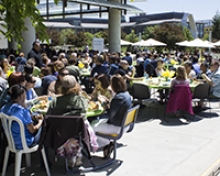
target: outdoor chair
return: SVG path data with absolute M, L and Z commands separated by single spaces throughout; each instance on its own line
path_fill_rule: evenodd
M 129 128 L 127 132 L 131 132 L 133 130 L 134 126 L 138 113 L 139 107 L 141 106 L 137 105 L 134 107 L 129 109 L 124 115 L 121 127 L 120 133 L 118 134 L 110 134 L 98 133 L 97 131 L 96 135 L 99 136 L 106 138 L 110 140 L 113 140 L 114 144 L 114 154 L 113 158 L 110 159 L 105 162 L 100 164 L 96 164 L 92 159 L 89 148 L 88 133 L 85 131 L 86 129 L 83 118 L 78 116 L 65 116 L 47 115 L 46 117 L 47 127 L 46 127 L 48 132 L 49 129 L 50 133 L 43 137 L 45 146 L 51 147 L 52 149 L 56 150 L 56 148 L 61 145 L 68 139 L 72 137 L 79 140 L 81 145 L 83 149 L 82 150 L 84 158 L 88 160 L 90 166 L 86 167 L 81 167 L 77 168 L 77 167 L 72 170 L 69 170 L 67 166 L 67 159 L 65 160 L 66 168 L 67 173 L 73 172 L 74 173 L 81 173 L 93 171 L 101 169 L 110 165 L 114 162 L 116 158 L 117 140 L 118 140 L 123 136 L 124 130 L 125 128 L 129 126 Z M 80 127 L 78 129 L 74 130 L 73 126 L 74 123 L 76 127 Z M 66 130 L 71 126 L 73 130 Z M 56 142 L 61 142 L 58 146 Z M 55 137 L 56 141 L 54 142 Z M 62 137 L 65 136 L 65 138 Z
M 210 94 L 210 85 L 208 84 L 200 84 L 196 86 L 194 91 L 193 93 L 192 102 L 194 103 L 202 101 L 200 100 L 204 101 L 208 101 L 207 97 L 208 98 Z
M 45 88 L 41 87 L 35 87 L 34 89 L 36 93 L 38 96 L 42 96 L 43 94 L 43 89 Z
M 24 128 L 24 126 L 21 120 L 13 116 L 7 116 L 6 114 L 2 113 L 1 112 L 0 116 L 3 128 L 8 142 L 8 146 L 7 146 L 5 151 L 4 162 L 2 170 L 2 176 L 4 176 L 6 175 L 6 171 L 9 155 L 10 151 L 11 152 L 15 153 L 15 165 L 14 176 L 18 176 L 20 175 L 20 171 L 22 156 L 22 154 L 26 154 L 26 163 L 27 167 L 30 166 L 31 166 L 31 162 L 30 153 L 36 152 L 38 150 L 39 146 L 40 145 L 36 145 L 32 147 L 28 147 L 26 143 L 25 133 Z M 20 130 L 21 138 L 23 149 L 19 150 L 15 148 L 14 137 L 13 139 L 11 128 L 12 123 L 18 123 Z M 50 172 L 46 156 L 45 151 L 43 145 L 41 151 L 47 174 L 49 176 L 51 175 Z
M 150 86 L 148 86 L 144 84 L 134 83 L 132 86 L 132 93 L 131 93 L 133 97 L 133 101 L 134 105 L 137 104 L 141 104 L 139 105 L 146 106 L 147 108 L 147 105 L 149 109 L 154 109 L 157 111 L 157 117 L 158 115 L 157 106 L 155 106 L 155 108 L 152 107 L 154 106 L 150 106 L 156 103 L 157 101 L 156 99 L 152 99 L 151 96 L 151 91 L 149 87 Z
M 166 113 L 178 113 L 176 112 L 180 111 L 186 112 L 192 115 L 194 114 L 192 107 L 192 94 L 189 86 L 187 85 L 176 85 L 169 95 L 169 97 L 166 108 Z M 165 117 L 165 121 L 167 121 L 166 116 Z
M 92 170 L 97 170 L 105 167 L 111 164 L 116 160 L 117 148 L 117 140 L 118 140 L 122 137 L 124 133 L 124 129 L 127 127 L 129 127 L 129 128 L 127 132 L 131 132 L 133 129 L 135 124 L 139 109 L 140 105 L 136 105 L 128 110 L 127 111 L 124 115 L 121 127 L 119 134 L 108 134 L 96 132 L 96 135 L 113 141 L 114 146 L 113 153 L 113 157 L 105 163 L 103 164 L 94 166 L 94 169 Z

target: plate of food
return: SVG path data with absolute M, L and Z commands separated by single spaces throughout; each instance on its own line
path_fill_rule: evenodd
M 90 111 L 98 110 L 99 108 L 99 103 L 94 101 L 89 101 L 87 110 Z
M 32 112 L 35 112 L 46 113 L 48 109 L 49 105 L 49 100 L 47 99 L 37 99 L 34 103 L 34 104 L 31 109 Z

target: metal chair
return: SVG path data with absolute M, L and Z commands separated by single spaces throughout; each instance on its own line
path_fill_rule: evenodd
M 110 140 L 113 140 L 114 145 L 113 154 L 113 158 L 112 158 L 105 163 L 100 165 L 95 165 L 93 168 L 93 170 L 97 170 L 105 167 L 111 164 L 115 161 L 117 152 L 117 140 L 118 140 L 122 137 L 124 133 L 124 129 L 129 126 L 130 127 L 128 131 L 126 132 L 131 132 L 133 130 L 134 126 L 138 113 L 140 105 L 136 105 L 135 107 L 129 109 L 124 115 L 123 120 L 121 125 L 121 129 L 119 133 L 120 134 L 107 134 L 96 132 L 96 135 Z
M 157 105 L 155 108 L 152 108 L 152 104 L 157 102 L 157 100 L 156 99 L 152 99 L 151 96 L 151 91 L 149 87 L 150 86 L 148 86 L 144 84 L 134 83 L 132 86 L 132 93 L 131 93 L 133 97 L 133 102 L 134 104 L 138 104 L 146 106 L 149 105 L 149 109 L 155 109 L 157 112 L 156 116 L 158 117 Z
M 208 101 L 207 97 L 208 98 L 210 94 L 210 85 L 208 84 L 200 84 L 196 86 L 194 91 L 193 93 L 192 102 L 197 103 L 195 102 L 200 102 L 201 100 L 204 101 Z
M 26 143 L 25 133 L 24 128 L 24 126 L 21 120 L 13 116 L 7 116 L 6 114 L 2 113 L 1 112 L 0 116 L 2 124 L 8 143 L 8 145 L 5 151 L 4 162 L 2 170 L 2 176 L 4 176 L 6 175 L 6 171 L 9 155 L 10 151 L 14 153 L 15 153 L 15 165 L 14 176 L 18 176 L 20 175 L 20 171 L 22 156 L 22 154 L 26 154 L 26 162 L 27 166 L 30 166 L 31 164 L 30 156 L 29 154 L 38 150 L 39 145 L 36 145 L 32 147 L 28 147 Z M 23 149 L 19 150 L 15 148 L 15 144 L 14 139 L 12 135 L 11 127 L 12 123 L 18 123 L 18 124 L 20 128 L 20 132 Z M 50 172 L 45 152 L 44 147 L 42 147 L 41 151 L 47 174 L 49 176 L 51 175 Z

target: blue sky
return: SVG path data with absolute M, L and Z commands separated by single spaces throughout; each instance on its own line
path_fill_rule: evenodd
M 128 3 L 132 5 L 132 4 L 150 14 L 152 13 L 167 12 L 173 11 L 178 12 L 188 12 L 194 15 L 194 20 L 203 20 L 212 19 L 216 13 L 218 9 L 220 12 L 220 0 L 147 0 L 147 2 L 135 2 L 135 4 L 131 3 Z

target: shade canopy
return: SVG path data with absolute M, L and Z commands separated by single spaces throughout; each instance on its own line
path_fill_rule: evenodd
M 182 46 L 186 46 L 187 45 L 189 41 L 186 40 L 181 42 L 176 43 L 176 45 Z
M 142 40 L 133 44 L 133 46 L 166 46 L 166 44 L 158 41 L 154 39 L 151 38 L 147 40 Z
M 220 46 L 220 41 L 213 43 L 214 46 Z
M 186 41 L 180 42 L 181 46 L 194 47 L 209 48 L 214 48 L 215 47 L 211 42 L 200 40 L 202 39 L 197 38 L 191 41 L 186 42 L 188 41 Z
M 133 43 L 126 41 L 121 39 L 121 45 L 132 45 Z

